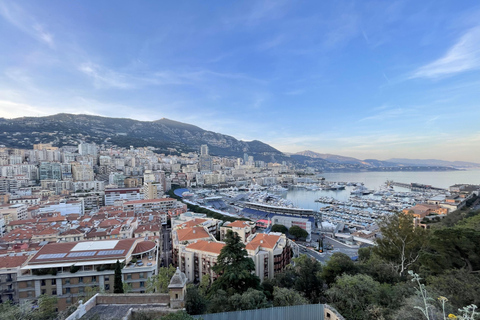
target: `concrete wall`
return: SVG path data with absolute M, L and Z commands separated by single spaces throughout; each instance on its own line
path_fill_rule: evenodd
M 84 314 L 97 305 L 97 298 L 98 294 L 97 294 L 83 304 L 80 304 L 76 311 L 72 313 L 69 317 L 66 318 L 66 320 L 76 320 L 81 318 Z
M 170 294 L 102 294 L 97 296 L 97 300 L 96 305 L 105 304 L 154 304 L 163 303 L 167 304 L 170 303 Z
M 327 320 L 345 320 L 345 318 L 334 308 L 326 304 L 324 306 L 324 319 Z

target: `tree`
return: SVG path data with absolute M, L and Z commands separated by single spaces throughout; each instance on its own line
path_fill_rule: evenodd
M 207 309 L 207 302 L 205 298 L 199 290 L 195 285 L 189 285 L 187 288 L 185 303 L 185 307 L 188 314 L 193 315 L 204 314 Z
M 296 239 L 303 238 L 307 238 L 308 236 L 308 232 L 300 227 L 295 225 L 291 227 L 290 227 L 288 231 L 290 235 L 296 238 Z
M 290 306 L 308 304 L 308 300 L 302 296 L 299 292 L 293 289 L 274 287 L 273 294 L 273 307 L 286 306 Z
M 127 282 L 123 282 L 123 293 L 131 293 L 133 288 L 132 289 L 132 284 Z
M 435 230 L 429 240 L 427 248 L 421 258 L 422 271 L 432 274 L 439 274 L 448 269 L 464 269 L 471 273 L 480 271 L 480 248 L 477 243 L 480 243 L 480 231 L 476 231 L 472 229 L 455 227 L 453 228 L 443 228 Z
M 279 224 L 274 224 L 271 229 L 271 232 L 280 232 L 284 234 L 286 234 L 288 232 L 288 228 L 286 226 Z
M 242 294 L 235 293 L 228 299 L 229 311 L 235 311 L 246 310 L 259 309 L 268 307 L 268 302 L 265 295 L 262 291 L 256 290 L 250 287 L 247 291 Z
M 345 254 L 340 252 L 336 252 L 331 256 L 326 265 L 322 270 L 322 277 L 328 285 L 330 285 L 335 282 L 336 277 L 341 275 L 345 273 L 356 273 L 356 269 L 355 265 L 349 256 Z
M 470 304 L 480 305 L 480 276 L 475 274 L 470 273 L 466 270 L 462 269 L 458 270 L 453 269 L 447 271 L 443 274 L 436 276 L 431 276 L 426 279 L 429 290 L 441 293 L 444 296 L 449 297 L 450 303 L 457 309 Z
M 227 292 L 221 289 L 216 291 L 212 292 L 209 298 L 208 312 L 211 313 L 216 313 L 229 311 L 229 303 L 227 293 Z
M 196 320 L 186 312 L 182 310 L 174 313 L 171 313 L 167 315 L 161 317 L 160 320 Z
M 114 282 L 114 293 L 124 293 L 123 286 L 122 276 L 121 265 L 119 261 L 117 260 L 115 267 Z
M 426 229 L 414 227 L 414 218 L 412 214 L 396 213 L 397 214 L 387 215 L 380 220 L 379 225 L 382 236 L 376 239 L 376 245 L 372 251 L 385 261 L 391 264 L 393 268 L 400 276 L 404 276 L 407 270 L 412 268 L 415 263 L 418 262 L 419 258 L 424 250 L 428 239 L 429 233 Z
M 343 316 L 347 319 L 357 320 L 362 319 L 369 319 L 369 309 L 374 310 L 371 305 L 376 305 L 377 294 L 380 288 L 380 284 L 367 275 L 351 275 L 345 274 L 339 277 L 338 277 L 334 285 L 329 289 L 326 292 L 332 303 Z
M 38 319 L 44 320 L 48 320 L 55 319 L 57 315 L 57 297 L 53 296 L 41 295 L 38 300 Z
M 323 291 L 323 282 L 320 276 L 322 269 L 321 264 L 317 260 L 313 259 L 306 255 L 302 255 L 299 257 L 294 259 L 296 275 L 294 284 L 294 288 L 298 291 L 302 293 L 311 303 L 318 303 Z
M 210 274 L 206 273 L 208 274 L 203 275 L 198 288 L 201 294 L 205 296 L 207 293 L 211 285 L 211 279 Z
M 168 285 L 176 270 L 176 268 L 171 265 L 168 267 L 162 267 L 158 269 L 158 274 L 149 278 L 147 282 L 146 292 L 151 293 L 157 292 L 158 293 L 168 293 Z
M 262 291 L 256 290 L 250 287 L 247 291 L 242 294 L 241 299 L 241 306 L 242 310 L 244 310 L 259 309 L 268 307 L 268 303 L 267 299 L 265 295 Z
M 231 293 L 242 293 L 251 288 L 259 288 L 260 281 L 258 277 L 253 273 L 255 269 L 255 265 L 252 259 L 248 257 L 247 251 L 238 234 L 228 229 L 225 238 L 225 245 L 222 249 L 217 259 L 217 264 L 212 269 L 219 276 L 213 283 L 211 288 L 214 292 L 221 289 Z

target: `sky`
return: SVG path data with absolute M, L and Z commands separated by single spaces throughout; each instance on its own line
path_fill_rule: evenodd
M 0 117 L 44 116 L 61 112 L 130 118 L 148 121 L 166 118 L 187 123 L 244 140 L 261 140 L 284 152 L 312 151 L 361 158 L 387 159 L 396 157 L 480 162 L 480 2 L 471 0 L 452 1 L 383 1 L 285 1 L 281 0 L 237 1 L 218 0 L 204 1 L 53 1 L 0 1 Z

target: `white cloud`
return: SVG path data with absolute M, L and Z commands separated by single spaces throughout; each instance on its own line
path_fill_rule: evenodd
M 107 69 L 91 63 L 82 63 L 78 68 L 80 71 L 94 79 L 94 83 L 95 87 L 100 88 L 106 87 L 111 88 L 109 87 L 124 89 L 132 88 L 133 84 L 129 83 L 126 75 Z
M 480 27 L 475 27 L 466 32 L 447 52 L 444 56 L 416 70 L 410 78 L 437 78 L 449 76 L 459 73 L 472 70 L 480 69 Z
M 41 42 L 46 43 L 49 47 L 54 48 L 54 38 L 53 34 L 47 31 L 44 25 L 38 23 L 36 19 L 27 13 L 21 8 L 13 2 L 8 4 L 8 5 L 4 2 L 0 2 L 0 16 L 2 17 L 11 24 L 25 33 Z

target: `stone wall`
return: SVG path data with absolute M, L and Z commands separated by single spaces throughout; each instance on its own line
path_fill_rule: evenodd
M 170 294 L 126 294 L 101 294 L 97 295 L 97 300 L 96 305 L 105 304 L 161 304 L 159 303 L 166 304 L 170 303 Z

